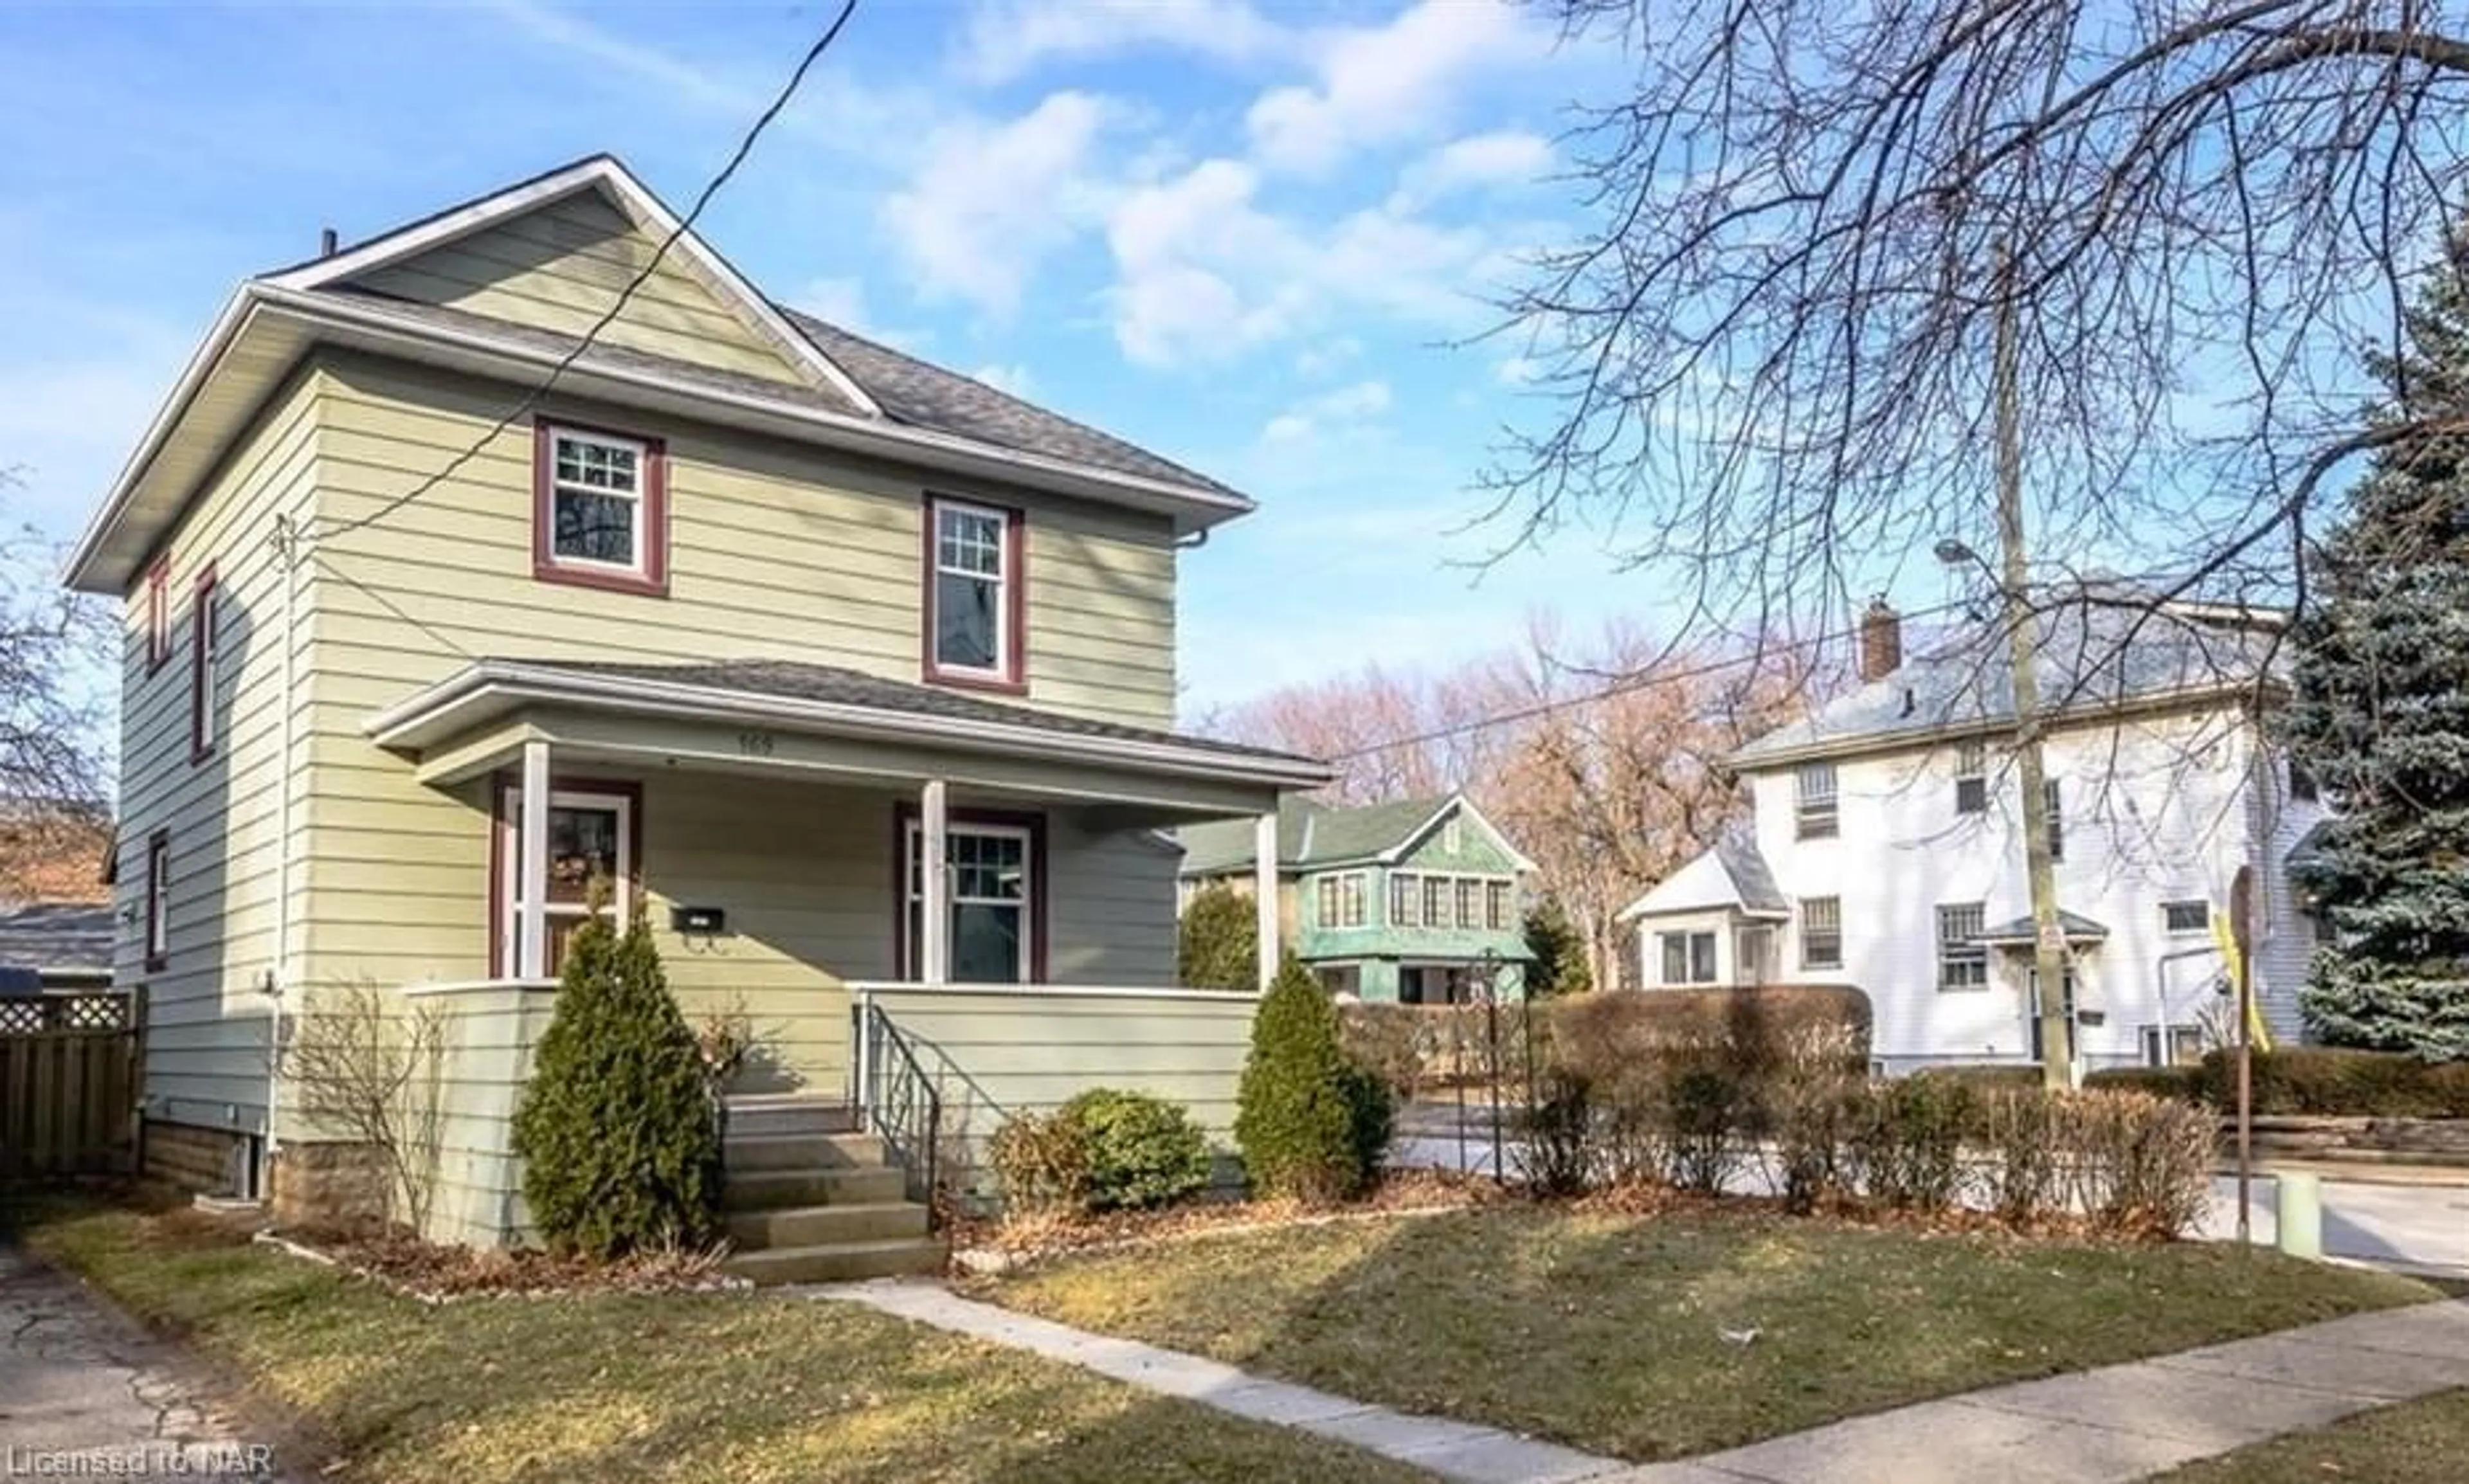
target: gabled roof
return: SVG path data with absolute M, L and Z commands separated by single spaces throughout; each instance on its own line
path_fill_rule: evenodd
M 1619 919 L 1696 913 L 1727 907 L 1754 916 L 1788 916 L 1791 907 L 1752 839 L 1740 831 L 1727 831 L 1716 843 L 1621 911 Z
M 2062 716 L 2090 716 L 2218 695 L 2252 686 L 2264 676 L 2278 646 L 2282 615 L 2262 610 L 2190 603 L 2163 603 L 2150 591 L 2113 580 L 2090 580 L 2037 594 L 2032 635 L 2042 710 Z M 1738 749 L 1728 760 L 1735 768 L 1749 769 L 2012 729 L 2015 715 L 2007 631 L 1996 620 L 1973 623 L 1890 672 Z
M 727 425 L 891 461 L 1165 515 L 1179 534 L 1205 529 L 1256 508 L 1247 497 L 1168 459 L 961 376 L 774 304 L 692 231 L 678 236 L 671 252 L 757 338 L 803 375 L 774 382 L 599 339 L 578 353 L 582 336 L 371 290 L 358 279 L 585 191 L 596 192 L 654 241 L 675 232 L 677 218 L 616 160 L 601 154 L 558 169 L 322 257 L 242 282 L 194 354 L 77 544 L 66 566 L 70 585 L 88 592 L 124 592 L 206 476 L 301 359 L 319 346 L 344 346 L 522 385 L 538 384 L 562 364 L 558 392 Z
M 1358 864 L 1392 864 L 1403 858 L 1454 810 L 1485 831 L 1511 855 L 1516 870 L 1532 871 L 1536 868 L 1462 795 L 1454 794 L 1351 806 L 1332 806 L 1296 796 L 1281 802 L 1279 821 L 1281 868 L 1310 870 Z M 1255 860 L 1255 827 L 1251 821 L 1215 821 L 1185 827 L 1178 833 L 1186 853 L 1182 873 L 1188 876 L 1218 874 L 1249 868 Z

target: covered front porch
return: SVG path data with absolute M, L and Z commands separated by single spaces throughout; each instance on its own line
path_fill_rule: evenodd
M 960 1101 L 996 1084 L 1047 1104 L 1096 1081 L 1156 1086 L 1196 1106 L 1228 1106 L 1250 997 L 1214 995 L 1225 1014 L 1188 1004 L 1176 986 L 1176 826 L 1204 819 L 1248 818 L 1273 838 L 1279 794 L 1322 782 L 1327 771 L 1301 758 L 962 697 L 828 667 L 787 664 L 635 667 L 484 661 L 372 719 L 368 734 L 409 765 L 421 788 L 460 800 L 488 834 L 485 931 L 464 938 L 473 955 L 405 989 L 489 1013 L 457 1068 L 472 1156 L 499 1164 L 468 1171 L 486 1227 L 516 1183 L 496 1125 L 511 1115 L 537 1034 L 548 1022 L 564 943 L 590 913 L 645 913 L 690 1023 L 738 1015 L 754 1044 L 734 1091 L 862 1101 L 866 1040 L 851 1036 L 861 1007 L 893 1018 Z M 1258 966 L 1264 983 L 1280 960 L 1279 923 L 1262 912 Z M 1273 877 L 1257 898 L 1274 909 Z

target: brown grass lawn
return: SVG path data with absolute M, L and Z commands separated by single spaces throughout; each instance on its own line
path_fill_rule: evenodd
M 1509 1206 L 1436 1217 L 1365 1221 L 1203 1238 L 1066 1262 L 977 1286 L 996 1301 L 1086 1328 L 1146 1340 L 1393 1406 L 1503 1426 L 1640 1462 L 1691 1455 L 1979 1386 L 2113 1363 L 2440 1294 L 2412 1279 L 2323 1266 L 2212 1244 L 2131 1246 L 1868 1228 L 1738 1209 L 1687 1208 L 1640 1217 Z M 1718 1332 L 1753 1330 L 1753 1343 L 1728 1344 Z
M 2351 1480 L 2363 1484 L 2457 1484 L 2469 1471 L 2462 1454 L 2469 1442 L 2469 1389 L 2458 1389 L 2357 1415 L 2327 1427 L 2267 1441 L 2161 1475 L 2158 1484 L 2323 1484 L 2327 1481 Z
M 972 1342 L 851 1306 L 778 1296 L 595 1296 L 473 1300 L 432 1309 L 182 1219 L 87 1205 L 39 1208 L 21 1220 L 20 1239 L 37 1255 L 84 1276 L 140 1316 L 187 1338 L 260 1400 L 297 1419 L 309 1451 L 329 1453 L 345 1478 L 379 1484 L 658 1479 L 915 1484 L 919 1481 L 1270 1480 L 1400 1483 L 1428 1477 L 1355 1449 L 1145 1394 L 1075 1369 Z M 325 1461 L 286 1456 L 286 1467 L 315 1477 Z

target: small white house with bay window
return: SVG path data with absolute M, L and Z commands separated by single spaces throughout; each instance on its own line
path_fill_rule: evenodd
M 1898 619 L 1881 605 L 1864 622 L 1861 684 L 1795 723 L 1749 742 L 1729 759 L 1751 801 L 1751 819 L 1624 910 L 1638 934 L 1639 981 L 1647 989 L 1851 983 L 1872 998 L 1874 1055 L 1891 1071 L 1946 1063 L 2034 1063 L 2040 1056 L 2031 913 L 2010 748 L 2014 728 L 2002 631 L 1983 623 L 1905 658 Z M 2042 594 L 2036 620 L 2047 783 L 2077 1054 L 2082 1068 L 2184 1061 L 2227 1026 L 2226 914 L 2240 867 L 2255 877 L 2254 983 L 2273 1034 L 2297 1035 L 2296 996 L 2315 939 L 2287 871 L 2288 857 L 2322 814 L 2312 782 L 2269 741 L 2279 614 L 2168 602 L 2112 584 L 2092 584 Z

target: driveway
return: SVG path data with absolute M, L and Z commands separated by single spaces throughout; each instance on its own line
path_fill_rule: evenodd
M 143 1484 L 191 1484 L 201 1478 L 279 1478 L 272 1449 L 251 1443 L 238 1424 L 216 1414 L 194 1386 L 180 1379 L 169 1353 L 74 1282 L 0 1246 L 0 1478 L 80 1475 L 139 1481 Z
M 2322 1240 L 2326 1255 L 2376 1264 L 2421 1268 L 2469 1280 L 2469 1185 L 2409 1186 L 2324 1179 L 2321 1184 Z M 1427 1127 L 1420 1132 L 1411 1126 L 1393 1150 L 1393 1161 L 1402 1166 L 1491 1174 L 1494 1161 L 1488 1136 L 1470 1130 L 1466 1140 L 1432 1136 Z M 2214 1180 L 2212 1211 L 2195 1234 L 2204 1240 L 2234 1241 L 2236 1215 L 2235 1179 L 2225 1176 Z M 2268 1244 L 2274 1241 L 2275 1181 L 2264 1173 L 2255 1180 L 2251 1220 L 2253 1241 Z M 1771 1194 L 1772 1186 L 1755 1170 L 1743 1170 L 1732 1185 L 1741 1194 Z M 1512 1143 L 1510 1159 L 1513 1172 L 1518 1153 Z

